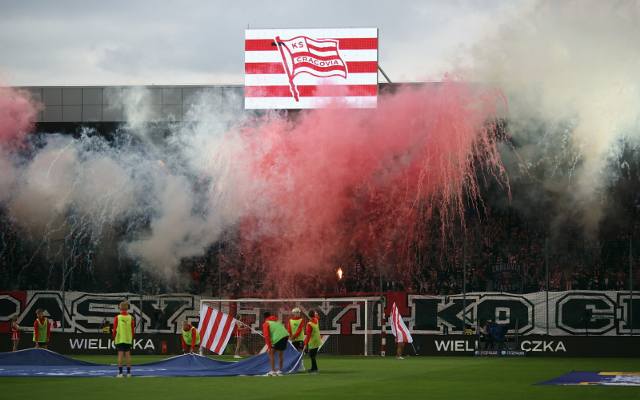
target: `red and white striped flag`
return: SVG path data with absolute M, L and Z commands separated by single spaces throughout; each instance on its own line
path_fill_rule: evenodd
M 391 327 L 393 335 L 396 337 L 396 342 L 411 343 L 414 341 L 400 314 L 398 308 L 394 302 L 392 306 L 391 319 Z
M 352 107 L 375 107 L 377 103 L 378 65 L 378 33 L 376 28 L 355 28 L 351 29 L 262 29 L 245 31 L 245 109 L 285 109 L 320 108 L 335 100 Z
M 289 79 L 291 93 L 297 103 L 299 100 L 299 92 L 293 79 L 299 74 L 303 73 L 307 73 L 313 76 L 320 77 L 340 76 L 346 79 L 347 73 L 345 64 L 338 52 L 338 44 L 337 40 L 315 40 L 305 36 L 300 36 L 287 40 L 283 40 L 277 35 L 274 42 L 279 45 L 284 67 Z
M 215 353 L 220 354 L 224 352 L 235 326 L 236 320 L 228 315 L 206 305 L 202 305 L 200 312 L 200 319 L 198 329 L 201 339 L 201 347 L 204 347 Z

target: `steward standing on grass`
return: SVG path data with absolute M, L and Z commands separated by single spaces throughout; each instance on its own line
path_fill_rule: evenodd
M 251 327 L 248 325 L 249 321 L 245 316 L 241 316 L 237 321 L 234 330 L 234 335 L 236 340 L 236 344 L 234 354 L 234 358 L 238 359 L 242 358 L 241 353 L 242 348 L 247 348 L 246 344 L 244 343 L 246 339 L 251 333 Z M 245 354 L 249 352 L 246 350 Z
M 118 352 L 118 367 L 119 371 L 117 377 L 119 378 L 123 377 L 123 369 L 122 365 L 124 356 L 126 356 L 127 372 L 127 377 L 131 377 L 131 350 L 133 342 L 135 323 L 132 317 L 128 312 L 129 304 L 126 300 L 119 304 L 120 312 L 114 319 L 113 334 L 114 343 Z
M 16 319 L 15 317 L 11 319 L 11 331 L 12 351 L 14 352 L 18 350 L 18 348 L 20 337 L 20 329 Z
M 200 340 L 201 342 L 200 334 L 196 328 L 191 325 L 191 323 L 185 320 L 183 324 L 181 339 L 182 349 L 184 353 L 188 352 L 193 353 L 195 352 L 195 348 L 200 346 Z
M 287 345 L 289 334 L 284 326 L 277 318 L 269 312 L 265 312 L 263 315 L 264 319 L 263 326 L 262 326 L 264 338 L 270 360 L 271 370 L 267 375 L 272 376 L 282 375 L 284 352 Z M 276 351 L 279 355 L 279 366 L 278 370 L 275 370 L 275 355 Z
M 50 340 L 51 330 L 50 322 L 48 320 L 44 315 L 44 309 L 37 309 L 36 314 L 37 318 L 34 322 L 34 329 L 33 340 L 35 344 L 35 348 L 42 348 L 47 349 Z
M 406 343 L 414 343 L 410 332 L 404 322 L 397 306 L 394 302 L 392 306 L 392 311 L 390 317 L 390 322 L 392 333 L 395 337 L 397 345 L 396 350 L 396 358 L 400 360 L 404 359 L 403 354 L 404 348 Z
M 304 350 L 308 353 L 312 363 L 311 369 L 307 372 L 312 373 L 318 373 L 318 368 L 316 358 L 319 349 L 322 343 L 320 332 L 319 323 L 319 314 L 315 311 L 311 311 L 309 314 L 311 319 L 306 326 L 306 337 L 304 343 Z
M 300 308 L 296 307 L 292 310 L 293 316 L 289 320 L 287 325 L 287 329 L 289 334 L 289 338 L 294 346 L 298 351 L 302 351 L 304 346 L 303 344 L 304 340 L 304 320 L 301 316 L 301 312 Z

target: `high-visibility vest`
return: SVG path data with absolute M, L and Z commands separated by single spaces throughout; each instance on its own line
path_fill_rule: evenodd
M 117 322 L 116 334 L 114 344 L 133 344 L 133 335 L 131 327 L 132 325 L 132 317 L 128 314 L 124 315 L 120 313 L 117 317 L 118 324 Z
M 303 319 L 299 318 L 301 319 L 290 319 L 289 321 L 289 325 L 291 330 L 291 334 L 294 335 L 303 321 Z M 297 336 L 293 337 L 292 341 L 303 341 L 304 339 L 304 331 L 302 328 Z
M 320 333 L 319 325 L 318 323 L 314 323 L 310 321 L 307 325 L 311 327 L 311 333 L 310 338 L 308 344 L 308 349 L 314 349 L 318 348 L 322 345 L 322 341 Z
M 271 344 L 274 345 L 282 339 L 289 336 L 288 332 L 282 323 L 278 321 L 267 321 L 269 326 L 269 332 L 270 336 Z
M 200 344 L 200 333 L 193 326 L 192 328 L 186 331 L 182 329 L 182 336 L 184 341 L 186 345 L 191 346 L 192 342 L 192 331 L 195 330 L 196 332 L 196 342 L 195 344 L 196 346 Z
M 47 332 L 48 325 L 49 323 L 47 318 L 45 317 L 43 322 L 41 323 L 39 319 L 36 319 L 37 323 L 38 340 L 37 341 L 39 343 L 44 343 L 48 341 Z M 33 340 L 35 342 L 36 342 L 36 333 L 34 329 Z

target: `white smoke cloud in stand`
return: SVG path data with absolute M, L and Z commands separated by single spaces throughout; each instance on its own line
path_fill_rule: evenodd
M 35 155 L 18 170 L 14 165 L 14 186 L 8 208 L 16 223 L 32 235 L 39 236 L 46 235 L 49 230 L 67 230 L 64 226 L 70 213 L 74 213 L 98 235 L 105 224 L 110 224 L 129 215 L 136 210 L 136 186 L 131 175 L 132 162 L 127 163 L 126 156 L 121 158 L 119 153 L 105 146 L 101 149 L 88 150 L 86 145 L 93 140 L 86 137 L 75 139 L 69 136 L 49 135 L 43 148 L 39 149 Z
M 473 48 L 473 63 L 467 74 L 470 79 L 489 83 L 500 88 L 508 98 L 510 129 L 516 140 L 523 139 L 536 145 L 520 150 L 525 162 L 532 165 L 549 156 L 548 149 L 556 151 L 565 144 L 575 156 L 574 167 L 565 183 L 548 182 L 550 190 L 564 191 L 570 204 L 566 204 L 567 210 L 576 207 L 582 211 L 583 226 L 589 231 L 596 229 L 602 213 L 602 190 L 609 177 L 605 171 L 606 162 L 619 151 L 617 145 L 622 137 L 636 139 L 640 136 L 640 5 L 637 1 L 554 0 L 528 2 L 524 8 L 511 10 L 502 24 Z M 554 137 L 553 131 L 565 134 L 570 143 L 547 143 Z M 530 138 L 536 134 L 544 137 Z
M 187 113 L 185 122 L 176 126 L 161 151 L 163 170 L 154 176 L 153 191 L 150 195 L 155 201 L 152 208 L 149 232 L 140 233 L 139 237 L 126 245 L 128 253 L 150 269 L 158 271 L 166 277 L 171 277 L 181 259 L 203 254 L 208 246 L 215 242 L 225 230 L 239 221 L 246 211 L 247 193 L 252 185 L 247 166 L 242 163 L 243 146 L 239 136 L 229 129 L 241 118 L 237 110 L 228 109 L 222 104 L 237 104 L 240 99 L 228 99 L 212 93 L 203 93 Z
M 204 91 L 188 111 L 184 122 L 159 123 L 153 120 L 153 111 L 148 90 L 142 87 L 118 92 L 116 97 L 108 101 L 115 107 L 121 107 L 127 120 L 111 139 L 103 138 L 86 128 L 79 136 L 56 134 L 36 134 L 26 147 L 7 151 L 0 149 L 0 203 L 18 228 L 39 247 L 60 247 L 62 241 L 73 237 L 74 232 L 88 232 L 95 243 L 105 240 L 106 235 L 121 241 L 117 246 L 155 276 L 178 282 L 177 267 L 182 259 L 200 255 L 227 229 L 237 223 L 247 210 L 253 189 L 248 166 L 241 155 L 244 150 L 240 135 L 233 128 L 242 118 L 240 110 L 226 106 L 239 104 L 240 99 L 231 99 L 220 93 Z M 113 228 L 121 224 L 127 227 L 125 235 L 113 235 Z

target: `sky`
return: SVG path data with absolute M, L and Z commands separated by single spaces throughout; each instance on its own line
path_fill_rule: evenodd
M 414 1 L 328 0 L 321 2 L 287 0 L 197 1 L 35 1 L 0 0 L 0 82 L 15 86 L 66 85 L 235 84 L 243 81 L 243 42 L 245 28 L 280 28 L 379 27 L 379 64 L 394 82 L 438 80 L 456 64 L 464 61 L 469 48 L 485 34 L 498 26 L 501 19 L 525 0 L 498 1 L 494 0 L 436 0 Z

